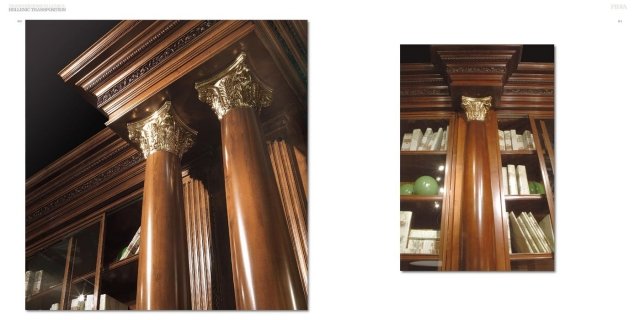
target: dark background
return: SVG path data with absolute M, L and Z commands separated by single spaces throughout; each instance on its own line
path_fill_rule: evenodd
M 521 62 L 547 62 L 551 63 L 554 62 L 554 45 L 523 45 Z M 431 45 L 401 45 L 401 63 L 431 63 L 430 50 Z
M 57 73 L 119 22 L 117 21 L 83 21 L 79 20 L 61 21 L 27 20 L 25 28 L 26 40 L 25 56 L 26 70 L 25 84 L 26 104 L 26 170 L 25 174 L 27 178 L 57 159 L 105 127 L 106 117 L 82 98 L 74 88 L 64 83 Z

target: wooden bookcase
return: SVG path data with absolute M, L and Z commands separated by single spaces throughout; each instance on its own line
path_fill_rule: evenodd
M 107 127 L 26 180 L 25 274 L 45 269 L 48 280 L 38 292 L 25 295 L 25 309 L 30 310 L 47 310 L 57 303 L 59 310 L 70 310 L 71 301 L 81 295 L 108 295 L 132 308 L 149 310 L 164 309 L 221 310 L 246 309 L 307 309 L 307 228 L 306 224 L 307 172 L 307 23 L 303 20 L 258 21 L 212 20 L 122 21 L 76 58 L 61 70 L 54 70 L 68 86 L 78 88 L 81 95 L 108 118 Z M 252 82 L 233 87 L 240 90 L 253 90 L 261 85 L 262 112 L 237 107 L 236 101 L 222 113 L 207 101 L 213 93 L 207 91 L 216 75 L 226 77 L 241 66 L 251 76 Z M 178 129 L 153 125 L 151 134 L 175 140 L 164 145 L 179 144 L 178 149 L 147 150 L 129 134 L 129 124 L 152 119 L 169 104 L 176 121 L 198 133 L 196 137 L 185 138 Z M 136 255 L 120 260 L 117 255 L 130 241 L 140 226 L 144 220 L 140 261 Z M 251 184 L 250 192 L 234 192 L 233 188 Z M 246 214 L 242 224 L 232 223 L 241 214 Z M 158 229 L 159 219 L 174 217 Z M 159 150 L 161 161 L 148 160 Z M 195 83 L 208 83 L 199 91 L 194 89 Z M 259 223 L 266 216 L 271 217 L 269 224 Z M 96 88 L 109 89 L 98 94 Z M 229 144 L 238 148 L 230 152 Z
M 464 182 L 456 170 L 461 169 L 460 162 L 464 156 L 455 153 L 459 143 L 455 124 L 457 119 L 464 122 L 463 116 L 452 112 L 428 112 L 401 112 L 400 143 L 404 133 L 410 133 L 416 128 L 424 129 L 430 127 L 434 129 L 449 126 L 449 132 L 446 151 L 400 151 L 400 170 L 401 184 L 413 182 L 420 175 L 429 175 L 437 179 L 442 190 L 441 194 L 434 196 L 400 195 L 400 211 L 412 211 L 411 228 L 440 229 L 440 246 L 438 254 L 418 254 L 400 253 L 401 271 L 425 270 L 459 270 L 461 253 L 460 242 L 461 235 L 459 205 L 454 203 L 454 194 L 460 191 L 460 185 Z M 524 112 L 500 111 L 494 113 L 496 117 L 490 117 L 495 123 L 486 125 L 488 128 L 513 129 L 520 133 L 527 129 L 532 132 L 535 139 L 536 150 L 501 150 L 498 144 L 488 146 L 499 156 L 500 162 L 491 171 L 500 173 L 500 168 L 508 164 L 525 165 L 529 181 L 538 181 L 544 185 L 545 194 L 511 195 L 500 192 L 495 196 L 499 197 L 502 210 L 497 213 L 502 219 L 502 232 L 497 235 L 509 251 L 509 217 L 502 213 L 513 211 L 518 214 L 523 211 L 532 212 L 538 221 L 546 214 L 550 214 L 553 223 L 555 219 L 553 187 L 554 185 L 553 112 Z M 554 253 L 520 253 L 506 253 L 509 270 L 535 270 L 550 271 L 554 270 Z M 497 132 L 493 132 L 491 141 L 498 141 Z
M 438 254 L 404 253 L 400 253 L 400 271 L 555 271 L 555 253 L 521 253 L 513 249 L 508 212 L 530 212 L 538 223 L 548 214 L 553 227 L 555 222 L 554 78 L 554 63 L 532 63 L 520 61 L 523 45 L 432 45 L 430 49 L 430 63 L 400 63 L 400 122 L 399 149 L 405 133 L 412 133 L 414 129 L 449 127 L 446 151 L 400 151 L 400 183 L 413 183 L 418 176 L 427 175 L 437 178 L 443 193 L 433 196 L 400 196 L 400 211 L 412 211 L 411 228 L 440 230 Z M 512 195 L 502 189 L 502 168 L 510 164 L 525 166 L 528 180 L 540 182 L 544 187 L 544 194 Z M 536 146 L 533 150 L 500 150 L 498 130 L 512 130 L 520 134 L 527 130 L 531 132 Z M 485 119 L 468 120 L 462 104 L 463 96 L 474 98 L 492 97 Z
M 400 141 L 405 133 L 410 133 L 416 128 L 423 130 L 430 127 L 435 133 L 440 127 L 444 130 L 448 128 L 446 150 L 422 151 L 400 151 L 400 157 L 401 169 L 400 174 L 401 180 L 400 184 L 412 183 L 420 176 L 432 176 L 438 183 L 439 191 L 437 195 L 404 195 L 400 197 L 400 211 L 412 211 L 411 229 L 428 229 L 440 231 L 440 245 L 446 245 L 445 240 L 450 238 L 451 208 L 450 193 L 452 180 L 450 169 L 453 157 L 451 140 L 454 135 L 454 122 L 455 114 L 451 112 L 433 113 L 414 112 L 401 114 L 401 124 Z M 401 270 L 436 270 L 442 267 L 444 256 L 444 252 L 441 248 L 436 253 L 428 254 L 401 253 Z
M 553 226 L 555 221 L 554 188 L 554 174 L 555 160 L 554 153 L 554 125 L 553 112 L 525 112 L 506 111 L 497 113 L 499 130 L 515 129 L 519 133 L 528 130 L 532 132 L 535 144 L 535 150 L 500 151 L 499 147 L 501 166 L 508 164 L 524 165 L 527 169 L 527 176 L 529 181 L 535 181 L 543 184 L 545 192 L 541 194 L 523 195 L 508 195 L 501 191 L 501 197 L 503 213 L 513 212 L 517 215 L 521 212 L 531 212 L 538 222 L 549 213 Z M 553 271 L 555 254 L 551 253 L 516 253 L 513 247 L 509 255 L 509 265 L 511 270 L 526 271 Z M 508 215 L 503 214 L 504 229 L 511 231 Z

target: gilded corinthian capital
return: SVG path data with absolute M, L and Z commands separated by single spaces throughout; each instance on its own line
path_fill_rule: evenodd
M 272 89 L 263 84 L 250 69 L 249 67 L 245 53 L 241 53 L 236 59 L 233 64 L 220 73 L 213 77 L 196 83 L 195 87 L 198 92 L 198 96 L 201 101 L 210 105 L 220 120 L 222 119 L 227 112 L 233 108 L 259 108 L 267 107 L 271 104 L 272 96 Z
M 477 120 L 480 121 L 484 121 L 486 116 L 487 112 L 491 106 L 491 96 L 480 98 L 474 98 L 470 97 L 462 96 L 462 107 L 466 114 L 467 121 Z
M 174 154 L 180 157 L 193 145 L 197 132 L 186 125 L 175 113 L 171 105 L 171 101 L 166 101 L 161 108 L 149 116 L 136 122 L 127 124 L 130 140 L 139 146 L 146 158 L 154 152 L 159 150 L 163 150 Z

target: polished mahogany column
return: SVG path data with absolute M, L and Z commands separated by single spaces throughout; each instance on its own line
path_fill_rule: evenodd
M 196 132 L 186 126 L 174 113 L 170 102 L 166 102 L 161 108 L 150 116 L 137 122 L 128 124 L 129 136 L 132 142 L 138 144 L 146 159 L 141 225 L 140 251 L 139 258 L 136 308 L 140 310 L 191 309 L 189 290 L 189 275 L 184 208 L 183 204 L 182 183 L 180 159 L 182 155 L 193 143 Z
M 236 303 L 238 309 L 307 309 L 307 303 L 286 221 L 272 168 L 266 152 L 265 142 L 257 118 L 257 109 L 268 106 L 271 102 L 271 90 L 259 81 L 251 71 L 243 52 L 232 65 L 218 75 L 196 84 L 200 100 L 209 104 L 216 113 L 221 122 L 222 147 L 225 177 L 225 184 Z
M 490 172 L 486 129 L 484 120 L 491 103 L 491 97 L 479 98 L 471 98 L 462 96 L 462 106 L 466 112 L 467 126 L 465 141 L 465 150 L 461 214 L 462 218 L 462 235 L 463 269 L 483 271 L 496 270 L 496 255 L 493 204 L 490 180 Z

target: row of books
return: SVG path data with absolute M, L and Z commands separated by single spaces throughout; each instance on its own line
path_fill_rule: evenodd
M 498 130 L 499 141 L 500 151 L 509 150 L 535 150 L 535 144 L 534 140 L 533 135 L 529 130 L 524 130 L 523 134 L 517 134 L 515 130 Z
M 400 253 L 413 254 L 438 254 L 439 248 L 440 231 L 431 229 L 410 229 L 412 211 L 400 211 Z
M 53 284 L 53 280 L 49 273 L 42 270 L 33 271 L 29 270 L 25 272 L 25 296 L 28 297 L 34 294 L 38 293 L 44 288 L 46 288 Z
M 422 129 L 414 129 L 412 133 L 405 133 L 402 140 L 401 151 L 446 151 L 447 147 L 448 125 L 446 129 L 440 128 L 434 132 L 431 128 L 427 128 L 423 134 Z
M 509 226 L 512 245 L 511 248 L 517 253 L 550 253 L 554 251 L 554 235 L 549 213 L 538 223 L 531 212 L 523 212 L 517 217 L 513 212 L 509 212 Z
M 80 294 L 77 298 L 71 300 L 70 310 L 76 311 L 81 310 L 93 310 L 94 306 L 96 302 L 93 294 L 88 295 L 84 295 Z M 106 294 L 101 294 L 99 299 L 98 310 L 128 310 L 128 305 L 125 304 Z M 55 303 L 51 306 L 50 310 L 59 310 L 59 303 Z
M 122 260 L 135 255 L 139 253 L 140 237 L 141 228 L 139 226 L 139 228 L 132 239 L 131 240 L 127 247 L 123 248 L 120 252 L 117 258 L 117 260 Z
M 508 195 L 529 195 L 530 193 L 529 185 L 526 171 L 526 167 L 523 165 L 512 165 L 510 164 L 505 167 L 501 167 L 502 189 L 503 194 Z

